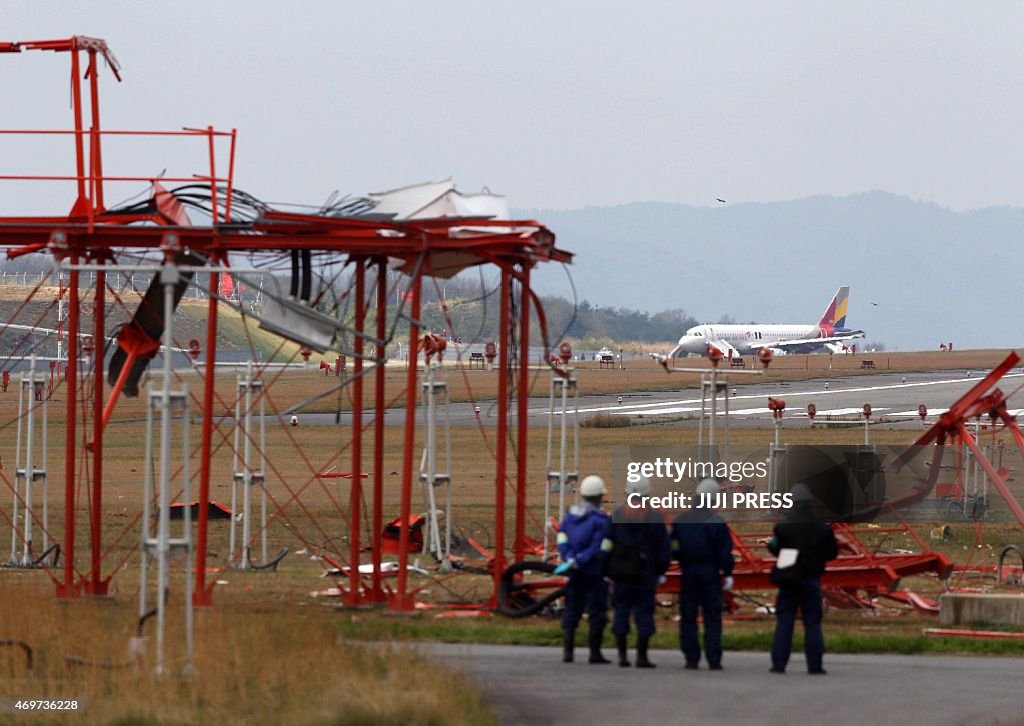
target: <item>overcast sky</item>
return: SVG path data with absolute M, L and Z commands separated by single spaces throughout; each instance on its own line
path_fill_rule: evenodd
M 507 194 L 513 207 L 565 208 L 655 200 L 713 206 L 714 200 L 763 201 L 881 189 L 959 209 L 1023 203 L 1024 147 L 1020 139 L 1024 92 L 1020 75 L 1023 2 L 528 2 L 175 2 L 2 3 L 3 41 L 90 35 L 106 38 L 123 66 L 123 85 L 103 75 L 103 123 L 112 128 L 171 128 L 212 125 L 240 130 L 236 184 L 264 199 L 319 203 L 334 189 L 357 194 L 452 175 L 463 190 L 489 189 Z M 67 56 L 38 53 L 0 56 L 1 126 L 69 126 Z M 108 172 L 138 175 L 203 172 L 201 150 L 119 141 L 108 149 Z M 67 140 L 43 142 L 0 141 L 4 162 L 61 174 L 69 160 Z M 63 197 L 50 190 L 28 197 L 8 192 L 0 202 L 1 211 L 67 211 Z

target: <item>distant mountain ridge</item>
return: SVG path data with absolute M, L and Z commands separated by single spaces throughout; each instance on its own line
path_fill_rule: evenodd
M 579 297 L 599 306 L 620 306 L 654 311 L 680 307 L 697 318 L 714 322 L 727 315 L 739 321 L 778 322 L 816 322 L 836 289 L 845 283 L 852 286 L 848 326 L 866 330 L 868 339 L 884 342 L 890 350 L 938 349 L 940 342 L 953 342 L 958 347 L 1015 347 L 1024 344 L 1024 326 L 1019 321 L 1024 253 L 1024 208 L 996 207 L 961 212 L 886 192 L 874 191 L 842 197 L 819 196 L 781 202 L 724 204 L 713 208 L 651 201 L 571 210 L 518 210 L 515 214 L 539 219 L 557 233 L 559 246 L 577 254 L 570 269 Z M 542 266 L 533 277 L 539 292 L 572 297 L 564 272 L 556 266 Z

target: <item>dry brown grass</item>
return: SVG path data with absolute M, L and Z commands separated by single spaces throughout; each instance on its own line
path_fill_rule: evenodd
M 65 716 L 67 723 L 86 724 L 126 723 L 197 724 L 408 724 L 493 723 L 471 688 L 449 673 L 440 678 L 435 666 L 423 662 L 401 647 L 381 648 L 360 646 L 343 640 L 331 623 L 336 616 L 319 608 L 208 609 L 197 611 L 195 673 L 190 679 L 181 677 L 182 653 L 180 631 L 180 607 L 171 606 L 169 624 L 169 675 L 159 678 L 152 676 L 152 659 L 132 660 L 127 653 L 134 619 L 131 605 L 121 600 L 60 602 L 39 587 L 37 578 L 4 573 L 4 596 L 0 601 L 0 637 L 11 636 L 32 644 L 35 666 L 28 671 L 21 650 L 0 648 L 0 679 L 2 695 L 27 698 L 78 699 L 84 702 L 84 712 Z M 71 665 L 67 655 L 88 659 L 86 665 Z M 17 716 L 17 723 L 34 723 L 31 717 Z

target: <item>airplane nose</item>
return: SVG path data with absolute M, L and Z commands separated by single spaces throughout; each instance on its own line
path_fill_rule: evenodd
M 703 338 L 699 338 L 695 336 L 682 336 L 678 343 L 678 350 L 687 353 L 703 353 L 705 342 Z

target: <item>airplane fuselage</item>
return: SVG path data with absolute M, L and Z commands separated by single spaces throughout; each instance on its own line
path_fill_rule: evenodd
M 708 343 L 721 341 L 730 344 L 741 353 L 749 353 L 765 348 L 771 348 L 774 342 L 796 339 L 805 339 L 826 337 L 831 334 L 817 325 L 760 324 L 762 325 L 709 324 L 689 328 L 679 342 L 679 352 L 704 354 Z
M 864 331 L 845 329 L 846 313 L 849 287 L 843 286 L 837 292 L 817 324 L 705 324 L 692 327 L 679 339 L 678 344 L 668 358 L 681 354 L 707 355 L 713 347 L 725 356 L 752 354 L 765 348 L 779 355 L 791 352 L 802 353 L 825 349 L 834 352 L 845 349 L 846 342 L 856 338 L 864 337 Z

